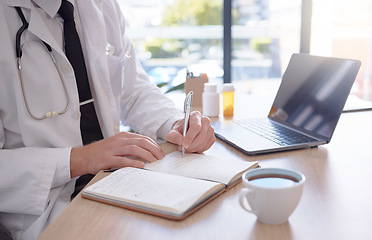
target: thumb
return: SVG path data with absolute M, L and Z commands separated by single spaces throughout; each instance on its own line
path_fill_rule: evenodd
M 167 138 L 169 139 L 167 139 L 168 141 L 177 145 L 182 145 L 182 141 L 183 137 L 181 133 L 174 129 L 172 129 L 168 135 Z

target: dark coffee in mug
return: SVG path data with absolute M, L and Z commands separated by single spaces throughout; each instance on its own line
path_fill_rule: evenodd
M 261 174 L 263 175 L 253 176 L 248 179 L 248 180 L 250 184 L 260 187 L 269 188 L 281 188 L 290 187 L 294 185 L 299 182 L 299 180 L 291 176 L 278 174 Z

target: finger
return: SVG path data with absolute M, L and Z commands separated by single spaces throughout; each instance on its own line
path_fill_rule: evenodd
M 200 128 L 199 126 L 195 129 L 197 129 L 197 133 L 193 140 L 188 148 L 195 149 L 195 147 L 204 146 L 207 139 L 207 137 L 208 129 L 211 127 L 209 118 L 202 116 L 201 115 L 200 122 Z M 191 128 L 190 126 L 190 130 L 192 130 Z
M 157 159 L 161 159 L 165 155 L 162 149 L 147 138 L 142 137 L 136 138 L 128 138 L 122 136 L 128 136 L 128 134 L 118 134 L 111 137 L 85 146 L 81 148 L 75 149 L 74 153 L 77 153 L 73 159 L 73 162 L 77 162 L 80 170 L 79 174 L 92 173 L 96 173 L 101 169 L 108 169 L 116 167 L 121 167 L 124 163 L 119 163 L 113 159 L 131 156 L 139 159 L 131 159 L 128 164 L 135 167 L 141 167 L 145 166 L 140 162 L 153 162 Z M 73 172 L 74 176 L 79 175 Z
M 207 139 L 207 129 L 202 127 L 199 132 L 198 134 L 193 140 L 190 146 L 186 148 L 187 152 L 196 152 L 198 150 L 203 148 Z
M 165 155 L 164 151 L 162 149 L 157 143 L 150 142 L 149 143 L 147 138 L 133 138 L 135 139 L 131 139 L 136 145 L 148 151 L 157 159 L 162 159 Z M 129 141 L 128 139 L 127 141 Z
M 113 169 L 117 168 L 130 167 L 140 168 L 144 168 L 145 164 L 143 161 L 139 160 L 132 159 L 125 157 L 116 156 L 111 160 L 113 161 L 111 166 L 110 167 L 110 168 L 115 168 Z
M 199 148 L 194 151 L 197 153 L 201 153 L 207 150 L 214 144 L 216 139 L 214 134 L 214 130 L 212 127 L 209 131 L 208 129 L 207 137 L 207 141 L 203 141 L 205 142 L 204 146 L 200 146 Z
M 152 139 L 138 135 L 137 137 L 127 138 L 121 138 L 116 150 L 117 150 L 116 155 L 118 154 L 122 154 L 122 150 L 123 150 L 125 146 L 129 145 L 130 146 L 134 145 L 139 147 L 147 151 L 152 154 L 154 158 L 158 159 L 162 159 L 165 155 L 164 151 L 163 151 L 157 143 L 153 141 L 151 141 Z M 133 154 L 136 154 L 137 150 L 136 152 Z
M 168 141 L 177 145 L 182 145 L 182 143 L 183 137 L 181 133 L 175 129 L 172 129 L 168 135 L 167 138 Z
M 151 143 L 157 146 L 159 145 L 151 138 L 147 136 L 142 135 L 134 133 L 126 132 L 122 132 L 118 134 L 119 137 L 128 138 L 143 138 L 147 140 Z
M 174 129 L 181 133 L 183 132 L 184 119 L 182 119 L 177 121 L 176 121 L 173 127 L 171 128 Z
M 199 133 L 200 132 L 202 123 L 201 122 L 202 115 L 199 112 L 195 111 L 190 114 L 189 125 L 189 127 L 185 137 L 184 138 L 182 144 L 185 148 L 189 148 L 192 143 L 194 140 L 194 139 Z
M 198 134 L 195 138 L 190 147 L 186 149 L 188 153 L 189 152 L 196 152 L 200 153 L 208 149 L 212 146 L 215 141 L 214 129 L 213 128 L 210 124 L 210 122 L 209 118 L 204 117 L 202 120 L 202 127 Z
M 140 147 L 136 145 L 124 145 L 120 150 L 115 156 L 127 157 L 131 156 L 132 157 L 138 158 L 138 160 L 145 162 L 153 162 L 157 160 L 157 158 L 150 152 L 145 149 Z

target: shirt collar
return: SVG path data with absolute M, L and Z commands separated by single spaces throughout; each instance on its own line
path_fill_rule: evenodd
M 61 4 L 61 0 L 34 0 L 32 1 L 36 4 L 52 18 L 54 18 L 59 9 Z
M 54 18 L 56 15 L 61 5 L 62 0 L 32 0 L 32 2 L 33 2 L 46 12 L 51 18 Z M 15 0 L 5 0 L 8 5 L 11 6 L 19 6 L 23 7 L 30 8 L 31 1 Z M 69 0 L 73 5 L 74 5 L 74 0 Z

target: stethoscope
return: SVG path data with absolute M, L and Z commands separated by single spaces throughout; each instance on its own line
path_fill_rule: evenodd
M 70 102 L 68 93 L 67 89 L 65 85 L 64 79 L 57 64 L 56 60 L 52 52 L 52 48 L 46 42 L 42 41 L 44 46 L 49 54 L 56 68 L 61 80 L 64 90 L 67 101 L 66 106 L 64 110 L 60 112 L 54 110 L 46 112 L 44 115 L 39 117 L 34 115 L 31 111 L 29 107 L 25 92 L 23 78 L 22 73 L 21 56 L 22 58 L 21 37 L 22 33 L 27 29 L 29 25 L 25 18 L 25 17 L 20 8 L 21 7 L 15 7 L 19 16 L 22 21 L 23 25 L 19 29 L 16 34 L 16 53 L 18 69 L 19 73 L 22 92 L 26 109 L 29 116 L 36 120 L 41 120 L 61 115 L 67 112 L 70 106 Z

